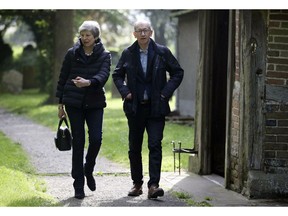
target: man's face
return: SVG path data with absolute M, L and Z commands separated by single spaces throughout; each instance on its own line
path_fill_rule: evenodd
M 148 24 L 144 23 L 139 23 L 136 27 L 134 32 L 133 33 L 134 36 L 137 40 L 140 46 L 142 46 L 146 47 L 148 45 L 150 37 L 151 37 L 153 32 Z

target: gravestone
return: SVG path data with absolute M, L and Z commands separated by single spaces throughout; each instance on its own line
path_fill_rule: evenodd
M 4 91 L 12 93 L 16 93 L 16 94 L 21 92 L 23 88 L 23 75 L 19 72 L 13 69 L 4 72 L 2 78 L 2 87 Z

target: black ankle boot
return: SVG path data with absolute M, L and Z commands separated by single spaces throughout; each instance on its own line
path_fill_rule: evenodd
M 83 199 L 85 196 L 84 189 L 82 188 L 75 188 L 75 196 L 74 197 L 78 199 Z
M 87 184 L 88 188 L 92 191 L 95 191 L 96 189 L 96 183 L 94 178 L 93 175 L 88 175 L 90 176 L 86 176 Z
M 86 168 L 85 170 L 85 164 L 84 167 L 84 174 L 86 178 L 88 188 L 92 191 L 95 191 L 96 189 L 96 184 L 95 180 L 93 176 L 93 172 L 87 172 Z

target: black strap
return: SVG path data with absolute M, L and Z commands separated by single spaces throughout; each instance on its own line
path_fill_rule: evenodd
M 58 128 L 59 129 L 63 122 L 63 120 L 68 128 L 69 128 L 69 125 L 67 120 L 66 117 L 62 117 L 59 121 Z

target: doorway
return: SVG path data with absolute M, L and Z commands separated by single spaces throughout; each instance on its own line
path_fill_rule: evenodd
M 212 22 L 213 27 L 214 31 L 212 33 L 213 49 L 210 51 L 213 53 L 211 62 L 212 62 L 211 72 L 212 82 L 212 86 L 211 121 L 211 146 L 211 173 L 213 173 L 224 177 L 225 163 L 225 149 L 226 127 L 226 107 L 227 85 L 227 70 L 228 48 L 228 37 L 229 11 L 225 10 L 221 11 L 215 11 Z

